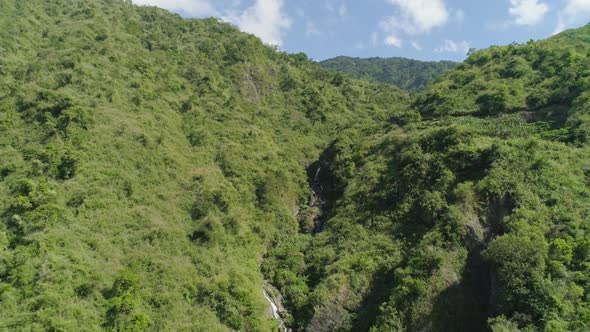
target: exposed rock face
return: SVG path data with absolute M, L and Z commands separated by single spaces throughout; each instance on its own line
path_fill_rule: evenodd
M 347 291 L 341 291 L 336 298 L 316 309 L 315 314 L 306 329 L 306 331 L 313 332 L 325 332 L 343 330 L 351 330 L 351 312 L 347 308 L 346 302 L 347 302 L 350 295 Z
M 269 304 L 267 311 L 267 317 L 277 320 L 279 324 L 279 328 L 284 332 L 289 332 L 291 329 L 287 328 L 284 319 L 286 317 L 288 317 L 288 312 L 284 307 L 282 303 L 282 296 L 276 288 L 266 281 L 265 280 L 263 287 L 263 293 L 265 298 Z

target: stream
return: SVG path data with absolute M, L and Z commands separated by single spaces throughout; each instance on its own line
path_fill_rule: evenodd
M 286 327 L 285 323 L 281 314 L 281 312 L 286 310 L 282 306 L 280 294 L 277 298 L 272 297 L 267 290 L 267 289 L 271 291 L 277 292 L 277 290 L 272 286 L 269 283 L 265 282 L 263 289 L 263 294 L 265 298 L 269 304 L 269 308 L 272 312 L 273 318 L 278 321 L 279 325 L 279 329 L 284 332 L 288 332 L 291 330 Z

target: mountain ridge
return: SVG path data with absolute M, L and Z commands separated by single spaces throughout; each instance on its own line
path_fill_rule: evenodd
M 359 58 L 344 56 L 337 57 L 325 60 L 319 62 L 322 67 L 344 73 L 360 79 L 368 79 L 383 83 L 391 84 L 405 90 L 416 92 L 424 90 L 428 84 L 434 81 L 442 75 L 456 66 L 457 62 L 445 61 L 423 61 L 412 59 L 399 57 L 383 58 L 379 57 L 363 58 Z

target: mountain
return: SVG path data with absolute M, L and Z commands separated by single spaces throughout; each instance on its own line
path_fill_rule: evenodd
M 269 330 L 277 323 L 264 315 L 268 304 L 262 295 L 263 276 L 259 267 L 271 247 L 300 233 L 295 211 L 306 204 L 310 194 L 305 167 L 316 161 L 334 134 L 346 128 L 357 127 L 363 132 L 385 126 L 407 107 L 408 95 L 394 88 L 346 79 L 322 69 L 302 55 L 289 55 L 262 44 L 259 40 L 215 19 L 187 20 L 157 8 L 135 7 L 128 1 L 111 0 L 21 1 L 0 1 L 0 317 L 0 330 L 216 330 Z
M 124 0 L 0 1 L 0 317 L 0 330 L 219 331 L 273 331 L 279 328 L 266 297 L 282 299 L 282 321 L 295 331 L 582 331 L 590 329 L 590 144 L 588 27 L 563 33 L 543 41 L 492 47 L 474 53 L 419 94 L 410 94 L 389 85 L 354 79 L 322 68 L 302 54 L 285 54 L 217 19 L 185 19 L 153 7 L 138 7 Z
M 429 83 L 433 82 L 445 73 L 451 70 L 458 64 L 450 61 L 430 62 L 426 62 L 403 58 L 370 58 L 364 59 L 342 56 L 322 61 L 319 64 L 324 68 L 341 72 L 360 79 L 367 79 L 379 82 L 393 85 L 405 90 L 415 92 L 423 91 Z
M 322 159 L 324 178 L 337 185 L 337 201 L 328 213 L 322 230 L 303 251 L 312 289 L 309 319 L 311 330 L 432 331 L 496 331 L 587 330 L 589 270 L 587 221 L 590 215 L 589 83 L 588 26 L 543 41 L 494 47 L 476 52 L 414 99 L 406 117 L 408 122 L 368 136 L 356 136 L 346 132 L 339 136 Z

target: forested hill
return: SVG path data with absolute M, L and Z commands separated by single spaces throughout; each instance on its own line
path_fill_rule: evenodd
M 137 7 L 120 0 L 1 0 L 0 13 L 0 330 L 9 330 L 226 331 L 233 330 L 268 331 L 278 324 L 265 314 L 268 305 L 262 294 L 263 277 L 260 264 L 273 246 L 297 235 L 301 227 L 295 213 L 307 205 L 310 194 L 306 171 L 337 132 L 354 127 L 369 133 L 396 120 L 409 102 L 405 93 L 391 87 L 350 80 L 322 69 L 302 55 L 289 55 L 262 44 L 259 40 L 215 19 L 188 20 L 156 8 Z
M 2 0 L 0 8 L 0 330 L 15 331 L 276 331 L 278 324 L 269 313 L 263 290 L 266 280 L 282 293 L 285 323 L 294 331 L 589 331 L 590 327 L 590 72 L 588 27 L 563 33 L 544 41 L 493 47 L 476 52 L 421 93 L 412 95 L 392 86 L 352 78 L 322 68 L 302 54 L 285 54 L 217 19 L 185 19 L 156 8 L 138 7 L 125 0 Z
M 428 331 L 581 331 L 590 329 L 590 277 L 590 94 L 589 26 L 563 33 L 543 41 L 494 47 L 476 52 L 414 100 L 406 118 L 415 120 L 364 138 L 343 133 L 326 153 L 322 165 L 329 165 L 323 176 L 337 186 L 338 198 L 320 234 L 314 237 L 304 253 L 313 302 L 309 326 L 314 330 Z
M 394 57 L 392 58 L 368 58 L 364 59 L 341 56 L 331 59 L 325 60 L 320 62 L 321 66 L 327 69 L 339 71 L 360 79 L 367 79 L 393 85 L 405 90 L 415 92 L 424 90 L 428 84 L 434 81 L 442 75 L 455 67 L 457 63 L 449 61 L 431 62 L 427 62 L 410 59 Z

